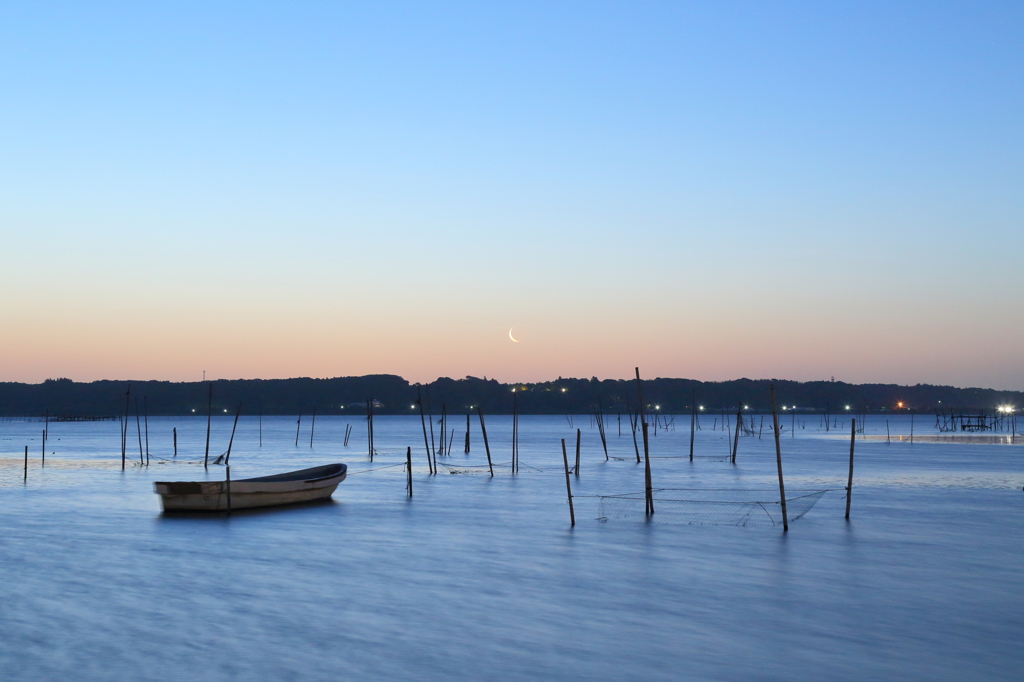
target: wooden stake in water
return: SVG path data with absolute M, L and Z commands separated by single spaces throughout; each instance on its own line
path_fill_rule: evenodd
M 368 455 L 372 463 L 373 460 L 373 445 L 372 422 L 372 402 L 368 399 L 366 404 L 367 424 L 368 450 Z
M 212 413 L 212 382 L 210 382 L 208 386 L 208 420 L 206 438 L 206 445 L 204 457 L 204 469 L 208 468 L 209 447 Z
M 645 420 L 642 424 L 644 447 L 645 477 L 646 503 L 647 513 L 654 514 L 653 492 L 648 441 L 648 425 Z
M 640 458 L 639 447 L 637 443 L 636 435 L 639 419 L 639 413 L 636 415 L 630 414 L 632 434 L 636 458 L 636 462 L 639 464 L 641 460 Z
M 28 446 L 26 445 L 24 449 L 24 482 L 27 483 L 28 459 Z
M 316 410 L 315 405 L 312 412 L 311 430 L 310 439 L 310 448 L 314 447 L 313 446 L 313 441 L 315 429 L 315 422 Z
M 148 436 L 148 400 L 146 396 L 144 396 L 143 406 L 144 404 L 145 436 L 146 464 L 148 467 L 150 458 Z
M 512 473 L 517 472 L 518 433 L 518 405 L 516 389 L 513 389 L 513 423 L 512 446 Z
M 915 414 L 911 413 L 911 421 L 910 440 L 911 445 L 913 442 L 914 420 L 914 415 Z
M 571 526 L 575 526 L 575 521 L 573 503 L 570 480 L 565 442 L 564 437 L 561 442 L 566 483 L 569 508 L 570 510 Z
M 575 456 L 575 463 L 574 472 L 577 477 L 579 476 L 580 461 L 581 439 L 581 430 L 577 428 L 577 434 Z
M 231 487 L 230 470 L 230 466 L 226 466 L 226 491 L 227 513 L 229 516 L 231 513 Z
M 299 438 L 299 433 L 301 422 L 301 412 L 298 416 L 297 423 L 297 427 L 295 439 L 295 445 L 297 448 L 298 436 Z
M 259 447 L 262 448 L 262 408 L 260 408 L 259 413 Z
M 470 415 L 467 413 L 466 415 L 467 423 L 465 436 L 464 453 L 470 453 Z
M 777 461 L 777 465 L 780 493 L 780 501 L 783 520 L 784 532 L 788 532 L 788 522 L 785 492 L 781 459 L 781 448 L 779 438 L 778 414 L 777 409 L 774 383 L 770 384 L 772 408 L 772 414 L 776 449 Z
M 173 434 L 173 456 L 176 457 L 177 455 L 177 440 L 176 427 L 172 428 Z
M 493 477 L 493 468 L 490 451 L 489 450 L 489 445 L 484 419 L 481 408 L 478 405 L 477 410 L 481 428 L 484 441 L 486 454 L 490 473 L 490 476 Z
M 413 484 L 412 475 L 411 452 L 411 447 L 407 447 L 407 460 L 406 464 L 407 478 L 407 490 L 409 499 L 413 497 Z
M 45 467 L 45 459 L 46 437 L 46 431 L 44 427 L 41 439 L 42 443 L 41 462 L 41 468 Z
M 696 412 L 697 408 L 695 400 L 695 391 L 692 397 L 691 426 L 689 454 L 689 460 L 693 462 L 694 439 L 695 435 L 696 417 Z
M 848 520 L 850 516 L 854 462 L 854 454 L 856 427 L 856 419 L 851 419 L 851 437 L 848 480 L 845 519 Z

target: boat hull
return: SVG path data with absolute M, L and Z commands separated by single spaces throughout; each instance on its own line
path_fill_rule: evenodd
M 315 468 L 281 475 L 231 481 L 175 482 L 155 482 L 154 487 L 161 500 L 163 511 L 225 511 L 229 508 L 228 499 L 230 484 L 230 509 L 234 510 L 280 506 L 326 499 L 330 498 L 339 484 L 347 477 L 347 467 L 342 464 Z

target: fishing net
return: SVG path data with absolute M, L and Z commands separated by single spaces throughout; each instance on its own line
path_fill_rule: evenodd
M 491 471 L 488 465 L 456 465 L 437 461 L 439 470 L 443 468 L 448 474 L 467 475 L 485 475 L 490 476 Z M 516 474 L 564 473 L 564 466 L 539 467 L 527 465 L 520 461 Z M 494 476 L 512 474 L 512 461 L 498 463 L 493 463 Z M 575 473 L 575 467 L 570 467 L 568 472 Z
M 781 506 L 777 490 L 684 489 L 654 489 L 654 519 L 660 522 L 691 525 L 782 526 Z M 598 520 L 645 520 L 645 492 L 598 496 Z M 791 491 L 794 495 L 786 500 L 788 521 L 792 522 L 800 518 L 809 511 L 827 490 Z
M 439 470 L 443 470 L 450 474 L 463 475 L 480 475 L 491 476 L 491 467 L 488 465 L 456 465 L 438 461 L 437 463 Z M 493 470 L 495 475 L 505 475 L 511 473 L 512 461 L 500 463 L 493 463 Z

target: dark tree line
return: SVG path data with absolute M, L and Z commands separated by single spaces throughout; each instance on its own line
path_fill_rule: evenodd
M 460 379 L 441 378 L 426 384 L 413 384 L 393 374 L 321 379 L 213 380 L 213 412 L 232 411 L 241 403 L 245 414 L 308 414 L 315 408 L 318 414 L 365 414 L 367 401 L 374 401 L 375 414 L 414 414 L 417 395 L 421 393 L 426 411 L 438 413 L 445 404 L 449 413 L 463 413 L 478 405 L 488 414 L 511 413 L 515 388 L 521 414 L 542 414 L 623 413 L 636 409 L 638 402 L 635 380 L 562 379 L 538 383 L 509 384 L 475 377 Z M 132 381 L 100 381 L 84 383 L 59 378 L 38 384 L 0 383 L 0 416 L 33 416 L 48 413 L 57 418 L 114 416 L 122 411 L 129 386 L 133 397 L 145 397 L 150 415 L 206 414 L 208 385 L 203 382 Z M 1024 392 L 931 385 L 853 384 L 835 381 L 800 382 L 775 380 L 779 405 L 796 406 L 798 411 L 835 412 L 879 413 L 906 410 L 929 412 L 944 410 L 993 412 L 998 405 L 1024 406 Z M 689 412 L 695 402 L 707 411 L 735 410 L 740 404 L 752 411 L 770 410 L 769 380 L 742 379 L 720 382 L 657 378 L 641 382 L 645 409 L 677 414 Z

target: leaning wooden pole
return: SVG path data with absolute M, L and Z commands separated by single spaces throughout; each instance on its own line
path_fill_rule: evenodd
M 297 447 L 298 440 L 301 423 L 301 414 L 299 414 L 297 420 L 297 427 L 295 439 L 295 446 Z
M 481 408 L 478 405 L 477 410 L 483 437 L 488 464 L 491 478 L 493 475 L 493 466 L 491 456 L 489 449 L 489 444 L 484 419 Z
M 851 419 L 851 437 L 848 480 L 845 519 L 848 520 L 850 516 L 851 501 L 854 465 L 854 456 L 856 425 L 856 419 Z
M 571 526 L 575 525 L 574 511 L 569 471 L 566 448 L 564 437 L 561 441 L 562 450 L 568 501 L 570 512 Z
M 242 407 L 241 403 L 237 406 L 235 417 L 231 434 L 225 458 L 225 465 L 228 465 L 229 461 L 235 433 L 240 413 Z
M 143 457 L 143 452 L 142 437 L 140 417 L 139 407 L 137 397 L 135 401 L 136 413 L 137 431 L 139 447 L 140 457 L 140 466 L 145 464 L 145 461 Z
M 731 463 L 735 465 L 738 446 L 739 433 L 742 427 L 742 412 L 739 406 L 736 417 L 736 423 L 731 458 Z
M 773 382 L 770 386 L 772 407 L 772 412 L 777 461 L 777 465 L 780 493 L 780 500 L 783 520 L 784 532 L 788 532 L 788 522 L 781 456 L 781 449 L 779 435 L 778 413 L 776 404 L 775 387 Z
M 636 434 L 638 426 L 639 418 L 638 414 L 631 414 L 630 416 L 632 436 L 635 451 L 636 461 L 637 464 L 641 463 L 639 447 L 637 441 Z
M 226 474 L 226 499 L 227 515 L 231 516 L 231 487 L 230 470 L 230 466 L 226 466 L 225 470 Z
M 604 452 L 606 456 L 606 460 L 609 460 L 608 456 L 606 438 L 603 419 L 603 412 L 600 399 L 598 402 L 598 426 Z
M 418 388 L 416 402 L 418 406 L 421 419 L 421 425 L 423 430 L 423 434 L 426 453 L 428 460 L 428 469 L 430 474 L 435 474 L 431 457 L 430 445 L 428 441 L 421 393 Z

